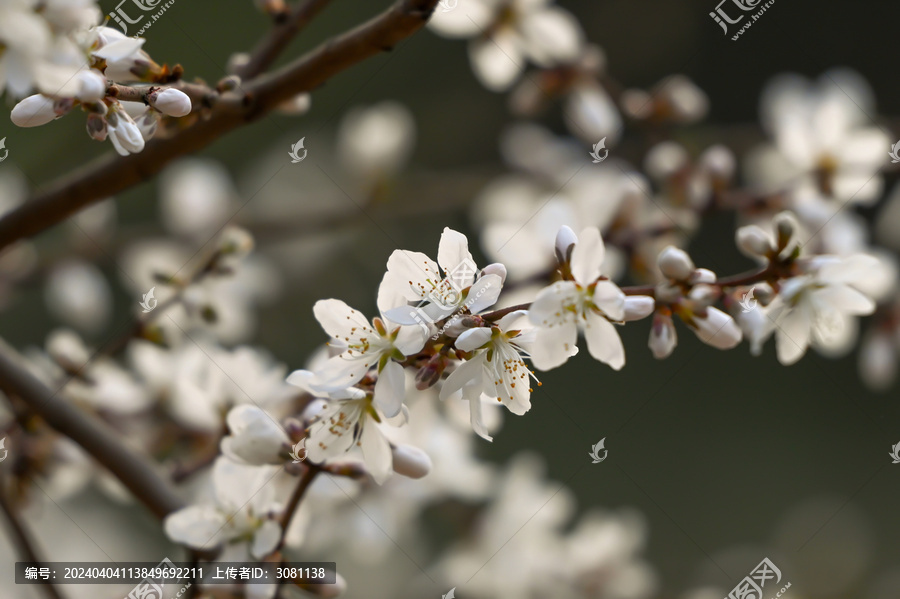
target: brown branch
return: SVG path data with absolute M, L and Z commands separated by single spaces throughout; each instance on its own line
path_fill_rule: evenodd
M 4 513 L 6 517 L 15 542 L 24 561 L 42 563 L 45 561 L 40 558 L 29 534 L 25 531 L 23 519 L 15 513 L 14 509 L 6 495 L 6 489 L 0 489 L 0 508 Z M 62 599 L 54 585 L 50 584 L 39 585 L 50 599 Z
M 328 41 L 309 53 L 271 74 L 262 76 L 243 85 L 243 93 L 232 91 L 223 93 L 211 108 L 208 118 L 199 120 L 192 126 L 166 139 L 155 139 L 149 142 L 141 153 L 123 157 L 110 153 L 54 182 L 0 220 L 0 250 L 21 239 L 32 236 L 64 220 L 73 214 L 99 200 L 116 194 L 153 176 L 175 159 L 198 151 L 232 130 L 260 118 L 287 100 L 301 93 L 311 91 L 339 73 L 369 57 L 392 48 L 422 28 L 439 0 L 400 0 L 385 12 L 353 30 Z
M 717 279 L 714 285 L 723 288 L 745 286 L 772 280 L 789 274 L 784 264 L 772 263 L 768 267 Z M 480 315 L 485 321 L 494 322 L 511 313 L 520 310 L 528 310 L 532 302 L 526 302 Z M 643 286 L 626 286 L 620 287 L 623 293 L 628 296 L 642 295 L 655 297 L 656 285 L 647 285 Z
M 267 70 L 295 37 L 331 0 L 308 0 L 296 6 L 286 19 L 278 21 L 269 35 L 262 39 L 251 55 L 249 61 L 236 70 L 236 74 L 244 80 L 250 79 L 259 75 Z
M 282 539 L 282 544 L 284 535 L 303 497 L 315 478 L 323 469 L 316 464 L 306 463 L 307 467 L 300 479 L 297 486 L 293 492 L 282 514 L 280 521 L 283 530 Z
M 151 462 L 125 445 L 109 427 L 94 417 L 85 413 L 54 392 L 25 369 L 15 351 L 0 339 L 0 387 L 8 395 L 19 397 L 23 401 L 53 428 L 73 440 L 98 462 L 107 468 L 127 488 L 157 516 L 161 518 L 182 507 L 183 503 L 164 478 L 159 475 Z

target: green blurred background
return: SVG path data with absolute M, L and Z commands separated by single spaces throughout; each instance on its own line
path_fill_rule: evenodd
M 900 465 L 892 466 L 887 452 L 900 440 L 900 410 L 896 387 L 884 394 L 868 393 L 858 380 L 855 355 L 834 361 L 810 354 L 794 367 L 779 366 L 771 341 L 761 357 L 752 358 L 745 345 L 726 353 L 702 345 L 682 327 L 677 351 L 668 361 L 654 361 L 646 347 L 649 321 L 622 330 L 629 363 L 619 374 L 582 355 L 563 369 L 543 374 L 529 415 L 509 418 L 493 444 L 482 443 L 483 454 L 501 462 L 525 446 L 545 456 L 550 477 L 574 489 L 580 508 L 634 506 L 648 517 L 648 558 L 660 575 L 665 598 L 703 583 L 729 589 L 766 555 L 776 561 L 802 597 L 870 597 L 886 572 L 900 568 L 900 520 L 895 513 L 900 490 Z M 375 290 L 390 251 L 398 247 L 434 253 L 442 227 L 451 226 L 478 237 L 465 207 L 491 175 L 503 172 L 495 139 L 511 121 L 504 96 L 485 91 L 471 74 L 463 42 L 444 40 L 424 30 L 392 51 L 345 72 L 314 93 L 312 112 L 301 118 L 273 116 L 229 135 L 201 153 L 224 163 L 238 182 L 243 200 L 257 193 L 249 181 L 264 149 L 284 148 L 306 135 L 311 161 L 329 162 L 335 126 L 349 107 L 393 98 L 411 108 L 419 134 L 411 166 L 386 196 L 390 207 L 350 230 L 350 244 L 320 252 L 321 268 L 287 288 L 278 304 L 263 312 L 257 342 L 292 367 L 299 367 L 324 338 L 310 311 L 315 299 L 334 296 L 371 313 Z M 778 0 L 751 31 L 732 43 L 708 17 L 715 0 L 561 0 L 580 19 L 589 39 L 606 49 L 610 74 L 625 85 L 648 88 L 670 73 L 687 73 L 711 98 L 711 112 L 705 123 L 680 138 L 698 148 L 722 140 L 740 152 L 762 138 L 755 125 L 760 88 L 775 73 L 793 70 L 813 77 L 836 65 L 859 70 L 874 87 L 881 115 L 900 117 L 895 24 L 900 16 L 897 2 L 822 3 Z M 147 34 L 147 48 L 158 62 L 181 63 L 189 75 L 216 82 L 232 52 L 251 49 L 267 25 L 248 0 L 218 3 L 178 0 Z M 10 156 L 0 169 L 20 169 L 38 186 L 111 148 L 87 139 L 80 118 L 68 118 L 31 131 L 0 125 Z M 0 318 L 0 334 L 18 347 L 40 344 L 54 325 L 42 304 L 40 286 L 28 285 Z M 733 215 L 721 214 L 707 220 L 691 249 L 698 265 L 729 274 L 752 266 L 733 247 Z M 290 58 L 380 11 L 388 2 L 368 0 L 336 0 L 286 52 Z M 156 221 L 156 182 L 149 181 L 116 198 L 123 229 Z M 101 258 L 102 268 L 117 285 L 117 324 L 127 319 L 135 299 L 122 293 L 115 263 Z M 58 226 L 38 240 L 47 256 L 64 253 L 71 240 Z M 591 466 L 587 451 L 604 436 L 610 459 Z M 334 195 L 285 194 L 283 202 L 335 202 Z M 542 122 L 564 134 L 559 111 L 551 111 Z M 455 181 L 449 188 L 421 185 L 431 177 Z M 343 211 L 358 210 L 344 197 Z M 639 166 L 642 155 L 625 156 Z

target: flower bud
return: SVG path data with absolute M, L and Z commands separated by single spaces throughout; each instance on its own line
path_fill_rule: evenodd
M 754 293 L 754 297 L 758 300 L 760 305 L 767 306 L 774 300 L 777 295 L 772 287 L 767 283 L 758 283 L 752 286 L 752 290 Z
M 653 297 L 645 296 L 627 296 L 624 301 L 624 321 L 628 322 L 642 319 L 652 314 L 655 307 L 655 301 Z
M 238 75 L 232 74 L 221 79 L 216 86 L 216 91 L 223 92 L 232 91 L 240 87 L 242 80 Z
M 660 270 L 665 277 L 679 281 L 686 281 L 695 269 L 694 264 L 688 255 L 685 251 L 670 245 L 663 249 L 658 256 L 658 266 Z
M 47 350 L 52 359 L 69 372 L 79 372 L 91 359 L 90 353 L 76 333 L 67 329 L 59 329 L 52 332 L 47 339 Z
M 86 127 L 87 132 L 90 137 L 98 141 L 106 141 L 108 133 L 107 122 L 105 118 L 98 114 L 89 114 L 87 118 Z
M 671 317 L 667 314 L 657 313 L 654 317 L 648 344 L 655 359 L 665 359 L 673 352 L 677 342 L 677 334 Z
M 718 349 L 730 349 L 736 346 L 742 340 L 742 332 L 731 316 L 714 307 L 709 307 L 705 318 L 697 317 L 693 319 L 695 333 L 701 341 Z
M 719 295 L 719 289 L 713 286 L 705 284 L 698 285 L 695 285 L 690 291 L 688 295 L 689 298 L 705 307 L 710 305 L 718 299 Z
M 769 235 L 759 227 L 754 225 L 750 225 L 739 228 L 736 233 L 736 243 L 739 249 L 746 255 L 751 256 L 766 256 L 774 250 Z
M 432 468 L 432 462 L 429 456 L 419 448 L 407 445 L 400 445 L 392 447 L 393 469 L 396 473 L 414 479 L 422 478 L 430 472 Z
M 305 114 L 311 109 L 311 95 L 308 93 L 301 93 L 278 105 L 277 109 L 279 113 L 292 116 L 297 116 Z
M 82 102 L 97 102 L 105 97 L 107 89 L 107 80 L 99 71 L 92 69 L 83 71 L 77 75 L 79 86 L 79 91 L 76 97 Z
M 416 388 L 419 390 L 425 390 L 436 384 L 440 379 L 447 365 L 447 359 L 440 354 L 436 354 L 418 371 L 416 372 L 415 379 Z
M 36 94 L 25 98 L 14 106 L 11 112 L 11 119 L 14 124 L 20 127 L 33 127 L 42 125 L 50 122 L 62 116 L 55 109 L 53 99 L 40 94 Z
M 161 90 L 157 90 L 148 95 L 148 102 L 155 108 L 166 115 L 174 117 L 182 117 L 190 114 L 192 107 L 191 100 L 185 93 L 173 88 L 166 88 Z
M 570 227 L 563 225 L 560 229 L 557 235 L 555 245 L 557 256 L 560 262 L 568 262 L 571 256 L 571 251 L 578 240 L 576 234 Z
M 694 270 L 694 271 L 688 279 L 688 282 L 692 285 L 704 284 L 709 285 L 714 284 L 717 280 L 716 274 L 711 270 L 703 268 L 699 268 Z
M 148 140 L 153 138 L 157 130 L 160 119 L 159 112 L 148 110 L 144 115 L 136 119 L 136 123 L 144 139 Z
M 113 105 L 107 117 L 109 138 L 117 152 L 122 156 L 127 156 L 133 153 L 138 153 L 142 151 L 144 147 L 144 140 L 139 129 L 133 119 L 119 107 Z
M 251 234 L 244 229 L 233 226 L 228 226 L 222 233 L 219 239 L 219 251 L 224 254 L 233 255 L 244 256 L 250 253 L 254 247 L 254 240 Z
M 664 179 L 684 168 L 689 164 L 690 160 L 687 152 L 684 147 L 676 142 L 667 141 L 658 144 L 649 151 L 644 163 L 645 170 L 649 175 L 655 179 Z
M 226 71 L 233 74 L 244 68 L 250 61 L 250 53 L 238 52 L 230 56 L 227 62 Z
M 780 253 L 790 246 L 797 229 L 797 221 L 792 213 L 786 211 L 780 213 L 775 217 L 774 221 L 777 234 L 777 248 Z
M 715 177 L 722 180 L 728 180 L 732 178 L 736 169 L 736 162 L 735 157 L 732 151 L 723 145 L 715 145 L 706 150 L 700 158 L 700 162 L 703 167 Z

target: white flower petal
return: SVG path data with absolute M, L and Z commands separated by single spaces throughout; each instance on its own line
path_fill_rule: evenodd
M 437 261 L 445 276 L 461 289 L 469 286 L 474 280 L 475 273 L 474 268 L 475 264 L 471 254 L 468 249 L 468 242 L 466 236 L 445 226 L 439 244 Z
M 523 38 L 523 48 L 537 65 L 545 67 L 552 66 L 561 62 L 569 62 L 575 60 L 581 52 L 582 42 L 582 33 L 577 19 L 570 13 L 558 7 L 551 7 L 530 12 L 524 16 L 520 25 Z
M 466 299 L 465 306 L 469 309 L 471 313 L 476 314 L 486 309 L 495 304 L 501 292 L 503 282 L 500 276 L 493 274 L 489 274 L 481 277 L 470 287 Z
M 315 317 L 328 335 L 335 338 L 344 339 L 352 327 L 360 329 L 371 329 L 371 325 L 362 313 L 352 308 L 342 301 L 335 299 L 318 300 L 313 309 Z
M 805 304 L 800 304 L 795 308 L 786 312 L 777 322 L 776 337 L 776 349 L 779 362 L 785 365 L 789 365 L 798 361 L 804 354 L 810 342 L 811 330 L 811 317 Z
M 257 559 L 261 559 L 272 553 L 278 545 L 281 539 L 282 533 L 281 525 L 276 521 L 268 518 L 254 534 L 250 550 L 251 555 Z
M 578 237 L 578 241 L 572 253 L 571 266 L 573 275 L 576 281 L 585 286 L 594 282 L 599 278 L 605 255 L 605 247 L 598 228 L 590 227 L 583 230 Z
M 222 540 L 222 532 L 226 522 L 225 516 L 220 512 L 211 506 L 193 505 L 177 511 L 167 516 L 164 521 L 164 529 L 168 537 L 174 542 L 196 549 L 207 549 L 217 546 Z
M 475 74 L 481 83 L 489 90 L 499 92 L 508 89 L 519 76 L 524 68 L 524 58 L 521 54 L 516 36 L 512 32 L 502 29 L 491 37 L 471 40 L 469 47 L 470 59 Z
M 594 305 L 605 313 L 607 317 L 615 321 L 621 321 L 625 319 L 625 307 L 626 297 L 620 288 L 610 281 L 601 281 L 596 284 L 591 300 Z
M 480 327 L 467 330 L 458 337 L 455 343 L 457 348 L 467 352 L 473 351 L 480 348 L 491 340 L 492 334 L 491 328 L 487 327 Z
M 445 400 L 464 388 L 468 386 L 468 393 L 464 394 L 470 398 L 474 392 L 474 397 L 478 397 L 483 389 L 484 363 L 486 359 L 486 353 L 482 352 L 471 359 L 463 362 L 453 371 L 443 383 L 440 394 L 440 399 Z
M 567 321 L 547 328 L 543 327 L 538 329 L 530 358 L 535 367 L 541 370 L 549 370 L 560 366 L 577 353 L 577 327 L 574 321 Z
M 406 356 L 412 355 L 417 353 L 422 349 L 426 342 L 429 334 L 423 327 L 417 325 L 415 326 L 401 326 L 393 343 L 394 347 Z
M 364 377 L 370 368 L 377 364 L 378 356 L 373 354 L 348 356 L 347 352 L 327 360 L 324 365 L 315 370 L 316 378 L 312 387 L 320 391 L 331 392 L 341 390 L 356 384 Z
M 383 484 L 389 477 L 392 471 L 392 455 L 390 445 L 388 441 L 374 422 L 368 420 L 363 428 L 360 440 L 360 444 L 368 472 L 379 485 Z
M 406 381 L 403 367 L 391 359 L 381 371 L 374 387 L 374 403 L 388 418 L 392 418 L 400 413 L 405 395 L 405 385 Z
M 625 365 L 625 358 L 624 347 L 618 333 L 613 324 L 598 314 L 590 311 L 585 314 L 585 326 L 584 333 L 590 354 L 596 359 L 607 364 L 615 370 L 619 370 Z

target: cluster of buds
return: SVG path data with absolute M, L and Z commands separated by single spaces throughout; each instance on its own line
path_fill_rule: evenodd
M 11 113 L 11 121 L 19 127 L 33 127 L 46 124 L 65 115 L 78 106 L 87 114 L 86 129 L 90 137 L 99 141 L 109 139 L 118 153 L 124 156 L 142 151 L 146 142 L 155 135 L 161 116 L 184 117 L 192 111 L 192 101 L 183 91 L 170 87 L 160 87 L 146 84 L 178 78 L 165 67 L 159 67 L 141 48 L 145 40 L 128 38 L 112 28 L 100 27 L 95 32 L 96 38 L 90 50 L 91 64 L 77 75 L 78 91 L 71 97 L 37 94 L 25 98 L 14 107 Z M 140 82 L 140 87 L 127 88 L 136 101 L 121 101 L 118 97 L 123 89 L 114 82 Z
M 672 316 L 677 315 L 688 327 L 692 329 L 701 341 L 719 349 L 729 349 L 735 347 L 742 339 L 741 331 L 730 315 L 713 306 L 722 292 L 716 284 L 717 278 L 714 272 L 703 268 L 697 268 L 686 252 L 673 246 L 668 246 L 658 256 L 658 267 L 665 280 L 659 283 L 655 288 L 656 308 L 648 346 L 657 359 L 669 357 L 678 342 Z

